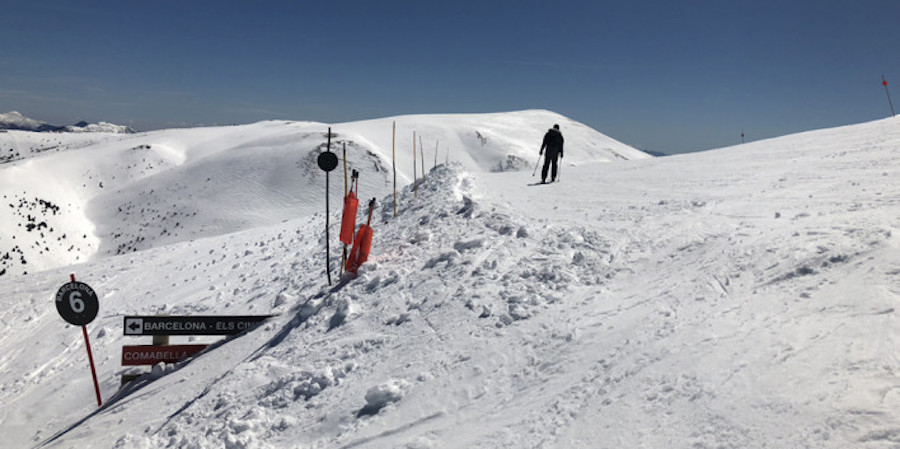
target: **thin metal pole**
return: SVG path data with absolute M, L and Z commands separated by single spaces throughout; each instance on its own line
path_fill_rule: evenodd
M 326 215 L 325 219 L 326 227 L 326 270 L 329 287 L 332 285 L 332 281 L 330 271 L 330 248 L 329 225 L 330 210 L 329 205 L 329 186 L 330 182 L 329 177 L 329 172 L 326 170 Z M 328 131 L 328 136 L 327 151 L 330 152 L 331 136 L 331 129 L 329 126 Z
M 883 84 L 889 103 L 892 117 L 896 116 L 895 115 L 894 108 L 892 104 L 891 98 L 887 87 L 888 83 L 883 74 L 882 79 L 883 77 Z
M 87 330 L 85 324 L 82 328 L 84 338 L 90 363 L 91 371 L 94 385 L 98 407 L 102 407 L 102 401 L 94 362 L 90 343 Z
M 344 195 L 345 200 L 348 195 L 348 185 L 347 166 L 346 143 L 343 143 L 343 155 L 344 177 L 344 188 L 345 186 Z M 347 255 L 347 245 L 342 243 L 342 255 L 341 262 L 339 270 L 339 276 L 343 275 L 343 270 L 346 263 Z
M 346 147 L 346 143 L 343 143 L 343 158 L 344 180 L 344 196 L 346 197 L 348 194 L 348 181 L 347 160 Z
M 102 406 L 102 400 L 97 376 L 90 343 L 86 325 L 82 325 L 83 337 L 84 338 L 90 365 L 98 408 Z M 71 282 L 76 282 L 74 272 L 70 276 Z

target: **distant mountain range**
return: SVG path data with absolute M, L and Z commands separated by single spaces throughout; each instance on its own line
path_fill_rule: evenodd
M 93 123 L 89 123 L 82 121 L 73 125 L 61 126 L 54 125 L 27 117 L 16 111 L 0 114 L 0 130 L 18 130 L 38 132 L 100 132 L 126 134 L 135 133 L 135 130 L 130 127 L 105 122 Z

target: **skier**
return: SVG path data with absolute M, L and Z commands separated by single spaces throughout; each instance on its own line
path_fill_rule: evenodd
M 549 129 L 547 133 L 545 134 L 539 154 L 542 154 L 546 148 L 547 152 L 542 170 L 541 184 L 546 183 L 547 174 L 549 169 L 551 172 L 551 182 L 555 182 L 557 175 L 557 159 L 563 157 L 563 151 L 564 139 L 559 129 L 559 124 L 554 124 L 553 128 Z M 552 163 L 552 170 L 550 168 Z

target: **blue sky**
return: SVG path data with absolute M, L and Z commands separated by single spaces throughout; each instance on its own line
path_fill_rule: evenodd
M 323 1 L 62 1 L 6 0 L 0 10 L 0 113 L 12 110 L 55 124 L 69 124 L 80 120 L 113 122 L 145 129 L 252 122 L 265 119 L 313 120 L 332 123 L 405 114 L 495 112 L 536 108 L 553 110 L 641 149 L 674 153 L 710 149 L 740 143 L 742 130 L 750 140 L 882 118 L 891 114 L 880 78 L 885 74 L 900 103 L 900 1 L 893 0 L 543 1 L 463 0 L 445 1 L 343 0 Z

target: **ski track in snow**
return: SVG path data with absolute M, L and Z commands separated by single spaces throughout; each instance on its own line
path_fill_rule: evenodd
M 64 281 L 66 271 L 55 270 L 26 284 L 3 282 L 16 300 L 0 317 L 4 324 L 24 320 L 28 333 L 0 335 L 0 348 L 27 348 L 39 355 L 15 382 L 3 381 L 0 402 L 28 414 L 19 397 L 51 405 L 54 397 L 86 397 L 84 406 L 45 422 L 26 440 L 41 447 L 218 448 L 308 447 L 313 448 L 440 448 L 663 447 L 706 448 L 787 447 L 900 448 L 897 303 L 900 287 L 898 152 L 897 121 L 861 125 L 858 130 L 829 130 L 705 154 L 629 163 L 563 167 L 562 182 L 541 187 L 537 197 L 521 193 L 530 179 L 527 172 L 492 174 L 470 172 L 454 164 L 430 171 L 414 195 L 411 185 L 401 191 L 397 218 L 389 196 L 381 198 L 374 218 L 375 250 L 360 272 L 324 287 L 322 216 L 106 259 L 77 269 L 103 296 L 105 307 L 93 334 L 96 354 L 115 354 L 122 341 L 118 327 L 124 314 L 280 313 L 276 318 L 241 337 L 227 340 L 189 363 L 159 367 L 90 415 L 90 380 L 83 377 L 83 342 L 28 342 L 61 323 L 45 306 L 47 294 Z M 101 362 L 104 392 L 117 391 L 118 361 L 111 355 Z M 17 352 L 0 355 L 0 368 L 7 369 L 25 356 Z M 3 413 L 0 425 L 12 429 L 28 420 Z M 80 375 L 64 386 L 55 381 L 72 371 Z M 104 429 L 115 429 L 115 441 L 100 439 Z M 734 165 L 734 150 L 752 153 Z M 839 141 L 820 149 L 815 143 L 828 139 Z M 123 296 L 148 298 L 145 305 Z M 165 301 L 152 299 L 164 289 Z

